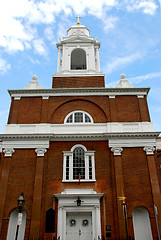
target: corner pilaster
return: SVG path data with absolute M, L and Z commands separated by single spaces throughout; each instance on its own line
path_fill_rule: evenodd
M 123 174 L 122 165 L 122 159 L 121 154 L 123 150 L 123 148 L 119 147 L 112 147 L 111 150 L 112 151 L 114 155 L 114 159 L 115 175 L 116 187 L 117 201 L 118 215 L 119 233 L 119 239 L 121 240 L 125 240 L 126 238 L 126 229 L 124 216 L 123 212 L 123 208 L 122 203 L 120 200 L 121 197 L 125 197 L 124 184 Z
M 10 171 L 11 162 L 12 158 L 12 154 L 14 153 L 14 149 L 12 148 L 6 148 L 3 150 L 4 156 L 4 161 L 3 165 L 1 178 L 0 185 L 0 233 L 1 231 L 2 223 L 3 219 L 4 209 L 6 200 L 7 192 L 8 183 Z
M 160 198 L 161 200 L 161 194 L 159 186 L 159 182 L 157 172 L 155 160 L 154 156 L 154 152 L 155 148 L 152 146 L 146 146 L 142 149 L 146 152 L 146 154 L 148 165 L 150 178 L 152 191 L 153 199 L 155 207 L 156 205 L 157 211 L 157 216 L 159 231 L 161 235 L 161 203 Z
M 43 177 L 44 159 L 44 155 L 47 151 L 47 149 L 43 148 L 38 148 L 34 151 L 37 153 L 36 170 L 35 176 L 34 191 L 33 199 L 32 212 L 31 220 L 30 237 L 32 239 L 38 239 L 39 237 L 40 229 L 41 213 L 42 195 Z

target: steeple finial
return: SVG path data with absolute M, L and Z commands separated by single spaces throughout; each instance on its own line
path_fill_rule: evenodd
M 80 24 L 79 19 L 82 18 L 78 15 L 79 16 L 74 17 L 78 19 L 77 23 L 78 27 Z

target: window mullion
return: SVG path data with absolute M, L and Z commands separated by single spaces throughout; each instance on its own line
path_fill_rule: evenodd
M 89 156 L 85 154 L 85 179 L 88 180 L 89 178 Z
M 92 179 L 95 180 L 95 166 L 94 155 L 90 156 L 92 157 Z
M 73 157 L 71 154 L 69 157 L 69 180 L 73 180 Z
M 63 180 L 66 180 L 66 155 L 64 155 L 63 162 Z

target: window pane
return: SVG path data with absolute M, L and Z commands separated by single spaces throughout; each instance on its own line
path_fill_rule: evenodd
M 92 158 L 93 157 L 89 156 L 89 179 L 92 179 Z
M 85 114 L 85 122 L 91 122 L 91 120 L 88 116 L 88 115 Z
M 84 149 L 80 147 L 79 147 L 75 148 L 75 149 L 73 153 L 73 179 L 79 179 L 79 173 L 81 177 L 81 179 L 85 179 L 85 156 Z
M 67 156 L 66 159 L 66 180 L 69 180 L 69 156 Z
M 74 115 L 74 122 L 77 122 L 75 123 L 79 122 L 83 122 L 83 113 L 79 112 L 76 112 Z
M 66 122 L 68 123 L 72 123 L 73 121 L 73 114 L 71 114 L 68 118 Z

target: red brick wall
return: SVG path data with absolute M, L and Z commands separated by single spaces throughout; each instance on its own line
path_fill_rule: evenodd
M 135 96 L 116 96 L 116 99 L 112 99 L 113 101 L 113 105 L 111 105 L 108 96 L 82 96 L 78 97 L 74 96 L 64 97 L 50 97 L 49 100 L 44 100 L 40 97 L 31 97 L 21 98 L 21 100 L 12 100 L 11 108 L 8 123 L 11 124 L 19 124 L 26 123 L 24 124 L 41 123 L 51 123 L 56 124 L 63 123 L 66 115 L 72 111 L 77 110 L 83 110 L 88 112 L 93 118 L 95 123 L 113 122 L 133 122 L 148 121 L 150 120 L 147 105 L 146 100 L 142 101 L 141 108 L 140 110 L 139 105 L 139 99 Z
M 46 211 L 54 205 L 57 210 L 57 200 L 53 196 L 53 195 L 62 191 L 67 188 L 89 188 L 99 193 L 104 193 L 104 197 L 101 201 L 102 225 L 102 234 L 105 234 L 105 225 L 111 225 L 112 229 L 112 239 L 118 239 L 117 208 L 117 204 L 115 180 L 114 159 L 113 154 L 108 147 L 108 141 L 99 141 L 91 142 L 87 142 L 51 142 L 49 150 L 45 153 L 44 162 L 43 185 L 41 215 L 41 222 L 40 237 L 44 238 L 45 224 L 45 219 Z M 124 148 L 122 154 L 122 159 L 123 171 L 125 186 L 125 194 L 127 198 L 127 208 L 129 225 L 129 229 L 132 229 L 132 223 L 131 216 L 133 209 L 137 206 L 143 206 L 147 208 L 150 214 L 153 230 L 156 237 L 155 221 L 154 219 L 153 204 L 148 168 L 146 159 L 146 155 L 142 148 Z M 4 239 L 7 229 L 7 220 L 12 209 L 16 207 L 17 199 L 22 191 L 24 192 L 25 200 L 25 208 L 27 215 L 26 239 L 27 239 L 29 232 L 32 203 L 34 183 L 36 156 L 35 150 L 16 150 L 12 158 L 11 168 L 8 185 L 7 197 L 3 225 L 4 227 L 2 231 Z M 63 171 L 63 155 L 62 151 L 70 151 L 75 144 L 82 144 L 89 150 L 95 150 L 96 182 L 86 183 L 62 183 Z M 131 230 L 131 237 L 133 233 Z
M 105 87 L 105 85 L 104 76 L 86 76 L 84 77 L 53 77 L 52 89 L 53 88 L 81 88 L 98 87 Z

